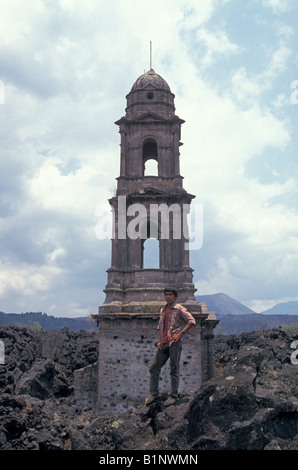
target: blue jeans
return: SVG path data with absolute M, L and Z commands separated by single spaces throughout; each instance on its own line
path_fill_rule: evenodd
M 171 388 L 170 396 L 177 397 L 178 394 L 179 378 L 180 359 L 182 348 L 182 344 L 180 340 L 172 344 L 170 348 L 168 343 L 164 344 L 161 349 L 158 349 L 149 370 L 150 374 L 150 391 L 151 395 L 155 396 L 159 394 L 159 380 L 161 368 L 164 366 L 168 359 L 170 359 L 170 366 Z

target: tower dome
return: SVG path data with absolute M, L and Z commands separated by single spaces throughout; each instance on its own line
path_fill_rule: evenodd
M 150 69 L 150 70 L 142 75 L 137 79 L 132 87 L 131 91 L 141 90 L 150 85 L 157 89 L 161 89 L 166 91 L 171 92 L 170 88 L 167 82 L 159 75 L 152 69 Z
M 126 117 L 129 119 L 134 119 L 149 112 L 154 113 L 162 118 L 171 119 L 175 113 L 174 99 L 175 95 L 172 93 L 168 84 L 164 79 L 151 68 L 150 70 L 139 77 L 134 83 L 127 97 Z

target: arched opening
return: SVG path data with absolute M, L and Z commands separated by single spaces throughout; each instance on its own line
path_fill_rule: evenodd
M 144 141 L 142 149 L 143 167 L 143 175 L 146 176 L 158 176 L 158 152 L 157 143 L 154 139 L 150 138 L 149 138 Z
M 155 238 L 149 238 L 143 241 L 143 269 L 159 269 L 159 242 L 160 241 Z
M 153 159 L 150 159 L 146 161 L 144 165 L 144 176 L 158 176 L 158 163 L 157 161 Z

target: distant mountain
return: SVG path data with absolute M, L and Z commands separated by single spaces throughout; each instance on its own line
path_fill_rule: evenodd
M 50 316 L 44 313 L 38 312 L 30 312 L 18 314 L 14 313 L 8 313 L 0 312 L 0 325 L 16 325 L 22 327 L 41 328 L 48 331 L 51 330 L 58 330 L 62 328 L 67 327 L 70 331 L 75 332 L 82 330 L 89 330 L 96 327 L 96 323 L 91 319 L 87 317 L 67 318 L 69 317 L 58 317 Z
M 280 303 L 271 308 L 266 310 L 261 313 L 265 315 L 271 314 L 269 315 L 298 315 L 298 301 L 291 301 L 284 303 Z
M 198 302 L 206 302 L 208 311 L 213 312 L 218 316 L 231 315 L 238 315 L 255 314 L 255 312 L 244 305 L 238 301 L 227 295 L 223 293 L 218 293 L 210 295 L 200 295 L 195 297 Z
M 238 335 L 246 332 L 259 331 L 263 331 L 275 328 L 289 326 L 291 325 L 298 332 L 298 316 L 294 315 L 266 315 L 255 313 L 256 314 L 238 315 L 233 315 L 219 316 L 219 323 L 215 330 L 215 334 L 234 334 Z
M 215 293 L 217 294 L 196 296 L 197 302 L 206 302 L 208 311 L 214 312 L 220 321 L 214 333 L 235 334 L 240 334 L 244 332 L 269 329 L 285 325 L 295 325 L 298 329 L 298 301 L 294 301 L 278 304 L 272 308 L 260 313 L 255 312 L 236 300 L 224 293 Z M 44 313 L 38 312 L 30 312 L 18 314 L 0 312 L 0 325 L 14 325 L 47 330 L 45 331 L 58 330 L 66 327 L 73 332 L 78 332 L 81 330 L 92 330 L 97 328 L 96 322 L 88 317 L 75 318 L 50 316 Z
M 216 293 L 218 294 L 196 296 L 196 300 L 200 302 L 206 302 L 208 311 L 213 311 L 220 321 L 214 333 L 233 334 L 239 334 L 246 332 L 265 330 L 286 325 L 293 325 L 298 328 L 298 302 L 288 302 L 284 304 L 279 304 L 271 309 L 261 313 L 257 313 L 247 307 L 238 301 L 223 293 Z

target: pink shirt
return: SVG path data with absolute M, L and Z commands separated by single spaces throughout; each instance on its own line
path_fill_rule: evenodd
M 166 306 L 161 309 L 159 322 L 157 327 L 159 334 L 159 342 L 162 343 L 165 336 L 167 339 L 170 343 L 170 347 L 173 342 L 172 335 L 182 330 L 186 324 L 195 325 L 196 322 L 193 316 L 188 312 L 186 308 L 176 302 L 169 310 L 168 315 L 168 319 L 165 327 Z

